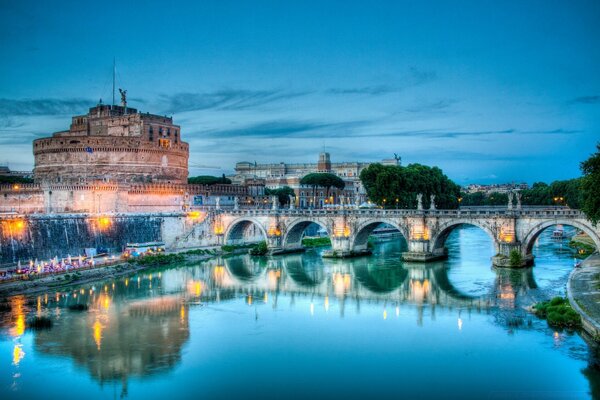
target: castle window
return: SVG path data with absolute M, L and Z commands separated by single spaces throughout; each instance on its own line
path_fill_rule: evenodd
M 171 134 L 170 128 L 167 128 L 167 136 L 170 136 Z

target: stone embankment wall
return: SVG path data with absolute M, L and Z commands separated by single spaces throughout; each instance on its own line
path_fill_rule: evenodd
M 85 216 L 59 216 L 52 217 L 17 219 L 0 219 L 0 264 L 13 263 L 20 260 L 22 264 L 31 259 L 47 260 L 56 256 L 60 257 L 84 255 L 85 248 L 105 248 L 115 251 L 120 251 L 129 242 L 144 242 L 161 240 L 165 217 L 155 216 L 135 216 L 86 218 Z
M 0 217 L 0 265 L 14 264 L 20 260 L 23 265 L 32 260 L 48 260 L 55 257 L 77 256 L 84 253 L 86 248 L 100 248 L 119 253 L 127 243 L 158 241 L 164 242 L 167 250 L 179 250 L 210 246 L 224 245 L 224 236 L 214 234 L 214 215 L 204 212 L 190 214 L 178 212 L 174 213 L 85 214 L 41 215 L 6 215 Z M 265 239 L 261 231 L 254 226 L 250 226 L 244 233 L 244 242 L 256 242 Z

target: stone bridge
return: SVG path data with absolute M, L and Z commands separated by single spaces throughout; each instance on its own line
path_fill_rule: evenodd
M 511 252 L 516 249 L 521 255 L 520 267 L 533 264 L 532 248 L 539 235 L 548 227 L 558 224 L 572 226 L 588 234 L 600 250 L 600 229 L 592 225 L 581 211 L 564 208 L 532 208 L 512 209 L 491 208 L 487 209 L 429 210 L 340 209 L 336 210 L 275 209 L 217 210 L 207 222 L 211 224 L 211 230 L 218 238 L 218 244 L 240 244 L 244 242 L 246 233 L 249 229 L 258 230 L 266 240 L 271 254 L 303 251 L 302 236 L 307 227 L 313 223 L 317 224 L 327 231 L 332 243 L 332 251 L 327 255 L 335 257 L 348 257 L 368 254 L 368 237 L 381 223 L 397 228 L 408 243 L 408 251 L 402 254 L 405 260 L 425 262 L 445 258 L 447 254 L 445 242 L 452 230 L 463 224 L 478 226 L 489 235 L 497 252 L 492 263 L 497 266 L 510 266 L 509 259 Z

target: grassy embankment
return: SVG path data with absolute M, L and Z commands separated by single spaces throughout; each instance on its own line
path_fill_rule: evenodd
M 556 297 L 550 300 L 541 302 L 534 305 L 533 310 L 538 317 L 546 319 L 549 326 L 556 328 L 568 328 L 572 329 L 581 327 L 581 316 L 570 306 L 569 302 L 566 298 Z
M 589 236 L 584 234 L 580 234 L 573 237 L 569 243 L 569 247 L 570 247 L 576 250 L 575 257 L 583 259 L 586 258 L 593 253 L 596 249 L 595 245 L 593 241 Z

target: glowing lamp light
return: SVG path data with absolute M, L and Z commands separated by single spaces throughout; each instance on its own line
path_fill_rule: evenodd
M 430 236 L 428 227 L 424 226 L 415 226 L 411 228 L 411 236 L 413 240 L 429 240 Z
M 504 242 L 505 243 L 511 243 L 515 241 L 515 234 L 513 229 L 502 227 L 500 230 L 499 237 L 500 241 Z
M 222 223 L 220 222 L 216 222 L 214 226 L 214 233 L 217 235 L 223 235 L 224 233 L 224 227 Z
M 187 217 L 191 220 L 195 221 L 196 220 L 201 220 L 204 215 L 205 214 L 199 211 L 191 211 L 187 213 Z
M 281 231 L 277 225 L 273 225 L 269 227 L 268 234 L 270 236 L 274 236 L 278 237 L 281 236 Z

